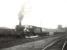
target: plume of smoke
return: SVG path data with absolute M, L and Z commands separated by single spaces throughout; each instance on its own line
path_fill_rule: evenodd
M 25 15 L 25 18 L 27 14 L 27 16 L 31 14 L 28 13 L 30 13 L 31 7 L 30 1 L 29 0 L 25 2 L 24 3 L 21 8 L 18 14 L 19 18 L 18 17 L 19 21 L 19 25 L 21 25 L 21 21 L 22 21 Z
M 23 20 L 24 14 L 24 6 L 23 6 L 18 15 L 19 17 L 19 25 L 21 25 L 21 21 Z

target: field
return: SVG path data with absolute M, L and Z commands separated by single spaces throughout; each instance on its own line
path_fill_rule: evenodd
M 66 36 L 67 35 L 59 35 L 61 36 L 58 35 L 56 36 L 51 36 L 47 37 L 49 36 L 45 37 L 41 37 L 30 39 L 15 39 L 17 40 L 11 43 L 10 41 L 9 45 L 14 45 L 11 47 L 5 48 L 1 48 L 0 50 L 38 50 L 42 49 L 54 41 L 58 41 L 57 40 L 62 38 Z M 6 44 L 6 46 L 7 46 L 7 45 Z
M 46 36 L 34 38 L 22 38 L 10 37 L 12 36 L 8 37 L 0 37 L 0 48 L 5 48 L 18 45 L 30 42 L 35 41 L 36 41 L 48 38 L 58 36 L 61 34 L 57 34 L 59 35 L 50 36 Z
M 61 35 L 59 34 L 51 36 L 40 36 L 36 38 L 25 38 L 21 37 L 22 35 L 19 36 L 19 37 L 15 34 L 18 34 L 13 30 L 6 29 L 4 30 L 0 30 L 0 49 L 5 48 L 6 48 L 18 45 L 30 42 L 36 41 L 48 38 L 53 37 Z

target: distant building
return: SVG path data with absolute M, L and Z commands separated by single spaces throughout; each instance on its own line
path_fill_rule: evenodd
M 58 25 L 58 29 L 62 29 L 63 28 L 62 25 Z
M 65 32 L 65 28 L 64 30 L 60 25 L 58 28 L 59 29 L 52 29 L 42 28 L 42 32 L 49 32 L 49 35 L 54 35 L 55 32 L 60 32 L 58 33 L 63 32 Z
M 65 27 L 63 28 L 66 33 L 67 31 L 67 27 Z

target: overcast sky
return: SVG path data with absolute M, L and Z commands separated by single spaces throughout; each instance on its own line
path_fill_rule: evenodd
M 67 0 L 0 0 L 0 27 L 5 27 L 14 28 L 18 23 L 18 14 L 21 9 L 22 11 L 23 6 L 24 8 L 24 19 L 22 20 L 22 24 L 25 25 L 32 25 L 44 27 L 49 28 L 56 28 L 58 24 L 59 25 L 60 24 L 64 26 L 67 26 Z

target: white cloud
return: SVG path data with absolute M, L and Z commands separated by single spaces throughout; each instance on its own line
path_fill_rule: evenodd
M 37 25 L 37 26 L 47 27 L 47 28 L 56 28 L 58 24 L 60 24 L 64 26 L 67 25 L 66 21 L 67 21 L 66 18 L 67 18 L 67 4 L 64 2 L 64 0 L 32 0 L 32 16 L 28 18 L 25 20 L 26 22 L 25 22 L 27 24 Z M 32 21 L 30 22 L 30 21 Z M 33 22 L 31 23 L 31 22 Z

